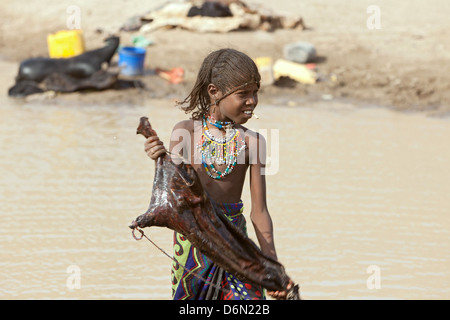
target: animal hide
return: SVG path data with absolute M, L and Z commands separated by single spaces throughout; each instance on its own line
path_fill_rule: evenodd
M 118 74 L 106 71 L 102 69 L 102 65 L 109 64 L 118 47 L 120 41 L 119 37 L 112 36 L 105 39 L 105 46 L 70 58 L 61 58 L 57 59 L 40 57 L 27 59 L 21 62 L 16 79 L 15 85 L 8 90 L 8 95 L 14 97 L 24 97 L 31 94 L 52 90 L 58 92 L 72 92 L 85 89 L 95 89 L 100 90 L 109 88 L 117 82 Z
M 234 275 L 241 280 L 262 286 L 269 290 L 285 290 L 290 280 L 285 271 L 284 267 L 277 261 L 265 255 L 253 241 L 223 215 L 218 213 L 215 203 L 204 190 L 194 169 L 190 165 L 183 163 L 176 165 L 167 153 L 157 159 L 151 200 L 148 210 L 133 221 L 129 228 L 156 226 L 169 228 L 184 235 L 195 247 L 221 267 Z M 137 132 L 147 137 L 151 136 L 151 126 L 147 118 L 142 117 Z M 298 298 L 298 284 L 291 289 L 293 299 Z

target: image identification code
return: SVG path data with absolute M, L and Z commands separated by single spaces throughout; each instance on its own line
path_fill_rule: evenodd
M 223 314 L 227 314 L 246 315 L 265 315 L 269 314 L 270 310 L 269 309 L 269 305 L 261 305 L 257 304 L 259 305 L 224 305 L 223 308 Z
M 195 306 L 187 304 L 180 308 L 178 313 L 181 315 L 202 315 L 207 317 L 207 318 L 211 317 L 214 313 L 226 315 L 268 315 L 270 311 L 269 305 L 264 304 L 232 305 L 225 304 L 221 308 L 210 306 Z

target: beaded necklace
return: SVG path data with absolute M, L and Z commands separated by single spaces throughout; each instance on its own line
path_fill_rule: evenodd
M 233 128 L 234 122 L 230 121 L 231 122 L 221 121 L 215 120 L 215 119 L 212 114 L 210 116 L 206 118 L 207 121 L 214 126 L 220 129 L 226 128 L 225 129 L 227 130 L 231 128 Z
M 201 153 L 202 157 L 202 163 L 207 174 L 213 179 L 220 180 L 231 172 L 237 164 L 237 159 L 241 151 L 245 149 L 245 143 L 240 134 L 239 130 L 236 129 L 233 122 L 223 122 L 217 121 L 210 117 L 203 117 L 203 133 L 200 141 L 197 147 Z M 217 138 L 210 131 L 208 127 L 208 122 L 220 129 L 225 128 L 226 132 L 225 136 Z M 219 171 L 215 168 L 214 163 L 218 165 L 226 164 L 226 168 L 223 172 Z

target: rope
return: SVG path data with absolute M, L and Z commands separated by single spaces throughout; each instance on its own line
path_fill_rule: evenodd
M 153 245 L 158 249 L 166 256 L 173 261 L 179 266 L 183 268 L 189 275 L 191 274 L 205 283 L 213 287 L 218 290 L 222 290 L 227 293 L 228 293 L 232 290 L 228 288 L 224 288 L 213 283 L 205 279 L 201 276 L 191 270 L 187 269 L 184 265 L 180 264 L 173 256 L 171 256 L 148 237 L 145 235 L 144 231 L 137 227 L 132 230 L 132 235 L 135 240 L 139 241 L 144 237 Z M 292 286 L 288 293 L 287 300 L 300 300 L 299 288 L 298 284 Z M 142 236 L 138 238 L 135 234 L 135 230 L 139 231 Z M 218 292 L 215 292 L 213 300 L 216 300 Z M 239 295 L 243 296 L 242 294 L 238 292 Z
M 166 256 L 173 261 L 179 266 L 183 268 L 188 274 L 189 275 L 191 274 L 196 277 L 200 280 L 218 290 L 222 290 L 228 292 L 232 291 L 230 290 L 232 289 L 224 288 L 223 288 L 205 279 L 201 276 L 191 270 L 187 269 L 184 265 L 180 264 L 173 256 L 171 256 L 164 250 L 160 247 L 146 235 L 145 235 L 144 231 L 137 227 L 132 230 L 132 235 L 134 239 L 138 241 L 142 239 L 144 237 L 153 245 L 158 249 Z M 141 235 L 141 237 L 137 238 L 134 232 L 135 232 L 135 230 L 139 231 Z

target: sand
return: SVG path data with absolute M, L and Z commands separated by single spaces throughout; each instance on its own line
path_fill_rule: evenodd
M 270 56 L 274 59 L 283 58 L 283 48 L 288 42 L 307 41 L 315 45 L 317 52 L 317 68 L 321 81 L 313 85 L 290 83 L 279 86 L 266 86 L 261 91 L 261 101 L 271 104 L 308 105 L 308 101 L 326 99 L 343 99 L 353 101 L 357 105 L 379 105 L 398 110 L 419 111 L 434 115 L 447 114 L 450 110 L 450 37 L 448 33 L 450 4 L 447 0 L 414 1 L 358 0 L 341 1 L 329 0 L 277 1 L 261 0 L 257 2 L 280 14 L 295 14 L 303 17 L 307 30 L 237 31 L 223 34 L 213 33 L 198 33 L 179 29 L 159 30 L 146 34 L 118 31 L 127 19 L 135 15 L 142 15 L 166 1 L 150 1 L 124 0 L 111 2 L 103 0 L 87 1 L 33 1 L 18 0 L 0 4 L 0 59 L 3 70 L 0 81 L 5 96 L 8 88 L 13 85 L 19 63 L 28 57 L 48 56 L 46 38 L 49 33 L 66 28 L 68 16 L 67 7 L 77 5 L 81 11 L 80 20 L 88 50 L 103 46 L 103 40 L 108 34 L 115 33 L 121 37 L 121 45 L 129 44 L 134 35 L 143 35 L 155 43 L 147 49 L 146 69 L 181 67 L 185 69 L 185 83 L 173 86 L 155 75 L 148 75 L 140 79 L 146 84 L 146 90 L 132 89 L 58 95 L 58 100 L 86 103 L 130 103 L 145 104 L 150 99 L 182 99 L 189 92 L 202 59 L 211 51 L 221 47 L 232 47 L 245 52 L 253 57 Z M 377 25 L 370 7 L 375 4 L 379 10 L 380 18 Z

